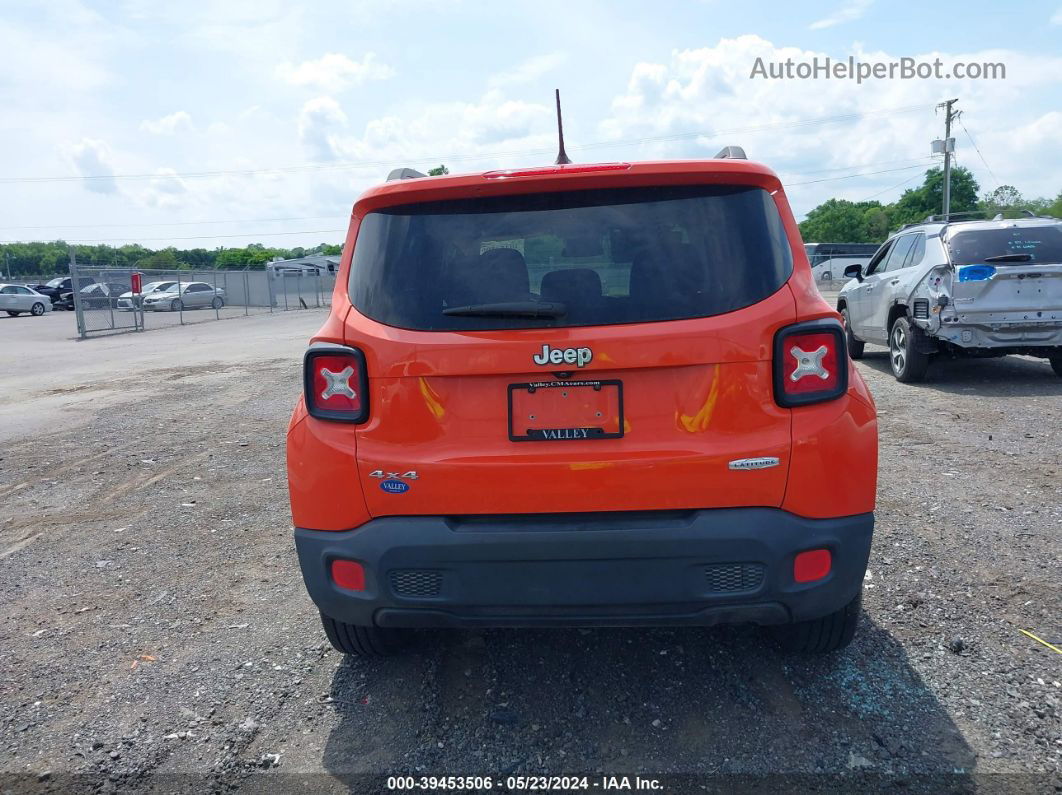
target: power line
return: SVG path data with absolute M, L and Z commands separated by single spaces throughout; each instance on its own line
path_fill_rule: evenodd
M 892 173 L 914 169 L 921 169 L 924 165 L 914 165 L 900 168 L 853 174 L 837 177 L 826 178 L 795 183 L 786 183 L 783 187 L 789 187 L 841 180 L 860 177 L 871 176 L 887 173 Z
M 106 224 L 49 225 L 12 226 L 0 227 L 5 230 L 34 229 L 123 228 L 146 227 L 193 226 L 225 224 L 282 222 L 329 219 L 339 220 L 347 216 L 341 215 L 276 218 L 240 219 L 164 222 L 132 223 L 118 224 L 114 223 Z
M 865 202 L 892 190 L 903 186 L 918 178 L 923 175 L 919 173 L 911 176 L 901 182 L 886 188 L 871 195 L 859 201 Z
M 138 238 L 134 239 L 124 238 L 75 239 L 65 242 L 78 243 L 107 243 L 115 241 L 125 241 L 131 243 L 165 241 L 242 238 L 250 238 L 307 234 L 332 234 L 345 233 L 347 229 L 327 229 L 323 230 L 304 230 L 277 232 L 255 232 L 191 236 Z M 892 173 L 923 168 L 922 163 L 895 169 L 889 169 L 831 177 L 795 183 L 785 183 L 783 187 L 790 187 L 878 175 L 885 173 Z M 0 243 L 16 243 L 25 241 L 13 240 L 4 240 Z
M 176 173 L 142 173 L 63 176 L 0 177 L 0 184 L 20 184 L 107 180 L 147 180 L 173 178 L 187 179 L 210 178 L 225 176 L 255 176 L 268 174 L 350 170 L 396 166 L 393 160 L 367 160 L 249 169 L 229 169 Z M 783 128 L 802 128 L 824 124 L 839 123 L 877 115 L 910 112 L 927 108 L 933 105 L 910 105 L 861 112 L 773 123 L 751 127 L 696 131 L 656 136 L 595 142 L 569 147 L 573 150 L 584 150 L 621 147 L 681 140 L 702 137 L 717 138 L 727 135 L 758 132 Z M 554 150 L 540 149 L 468 154 L 437 155 L 405 158 L 406 162 L 461 162 L 506 157 L 552 154 Z
M 155 237 L 131 239 L 122 237 L 114 238 L 86 239 L 75 239 L 63 242 L 80 244 L 85 243 L 108 243 L 116 241 L 124 241 L 131 244 L 143 242 L 214 239 L 231 238 L 253 238 L 275 236 L 346 233 L 348 229 L 327 229 L 323 230 L 306 230 L 275 232 L 253 232 L 234 234 L 225 234 L 190 236 L 174 237 Z M 26 242 L 31 241 L 11 240 L 4 240 L 0 242 L 6 244 Z
M 995 182 L 998 189 L 1001 184 L 984 157 L 981 151 L 977 145 L 972 135 L 960 120 L 960 125 L 963 129 L 981 160 L 984 164 L 990 175 Z
M 924 157 L 896 159 L 883 161 L 878 161 L 867 163 L 802 172 L 778 172 L 779 175 L 798 176 L 807 176 L 815 174 L 864 168 L 880 165 L 890 165 L 902 163 L 906 163 L 914 165 L 926 165 L 933 160 L 933 156 L 929 155 Z
M 332 234 L 345 233 L 347 229 L 325 229 L 323 230 L 304 230 L 275 232 L 253 232 L 190 236 L 137 238 L 133 239 L 122 237 L 90 239 L 74 239 L 65 242 L 76 243 L 108 243 L 116 241 L 124 241 L 131 243 L 165 241 L 243 238 L 251 238 L 307 234 Z M 794 183 L 784 183 L 783 187 L 790 187 L 878 175 L 923 168 L 924 163 L 897 168 L 858 173 Z M 0 242 L 7 244 L 27 241 L 7 239 Z M 183 224 L 196 222 L 179 222 Z M 904 184 L 911 180 L 905 180 Z
M 321 216 L 231 219 L 217 220 L 122 223 L 30 225 L 10 226 L 0 226 L 0 230 L 79 229 L 124 228 L 145 228 L 219 225 L 249 223 L 269 223 L 314 220 L 344 220 L 348 217 L 345 213 Z M 780 175 L 801 176 L 835 172 L 880 165 L 888 165 L 902 163 L 921 163 L 932 159 L 931 155 L 924 157 L 887 160 L 801 172 L 779 172 Z

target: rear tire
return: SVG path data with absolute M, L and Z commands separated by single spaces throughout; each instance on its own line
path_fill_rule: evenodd
M 852 641 L 858 625 L 861 611 L 861 601 L 862 591 L 849 604 L 835 612 L 814 620 L 798 622 L 771 628 L 775 641 L 784 651 L 798 653 L 826 653 L 842 649 Z
M 170 305 L 171 311 L 179 312 L 183 310 L 183 302 L 179 299 L 174 299 Z
M 1062 377 L 1062 353 L 1049 357 L 1050 364 L 1056 375 Z
M 380 628 L 373 626 L 362 626 L 349 624 L 333 619 L 321 613 L 321 620 L 325 633 L 333 648 L 342 653 L 367 658 L 379 658 L 393 655 L 400 650 L 406 634 L 401 630 Z
M 915 334 L 917 333 L 912 327 L 908 318 L 901 316 L 894 322 L 889 334 L 889 356 L 891 369 L 897 381 L 904 383 L 921 382 L 925 377 L 929 363 L 929 355 L 917 350 Z
M 851 324 L 847 307 L 843 307 L 841 311 L 842 318 L 845 331 L 848 349 L 851 359 L 858 360 L 863 358 L 865 343 L 855 338 L 851 328 Z
M 218 310 L 224 306 L 224 300 L 220 297 L 217 296 L 212 299 L 211 305 L 213 309 Z
M 31 308 L 31 314 L 34 316 L 42 316 L 45 312 L 45 307 L 43 303 L 39 302 L 35 302 Z

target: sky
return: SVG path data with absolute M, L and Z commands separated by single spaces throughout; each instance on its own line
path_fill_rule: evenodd
M 984 191 L 1009 183 L 1028 196 L 1056 196 L 1062 189 L 1062 20 L 1061 2 L 908 2 L 874 0 L 809 0 L 801 3 L 715 0 L 550 0 L 486 2 L 467 0 L 322 0 L 301 4 L 276 0 L 0 2 L 0 242 L 38 239 L 210 248 L 259 242 L 284 248 L 341 241 L 354 199 L 395 167 L 429 168 L 444 163 L 455 173 L 551 163 L 557 149 L 552 89 L 561 89 L 568 154 L 577 162 L 711 157 L 724 145 L 738 145 L 779 173 L 798 219 L 827 198 L 894 200 L 940 160 L 930 155 L 930 142 L 944 134 L 939 102 L 957 97 L 956 159 L 974 172 Z M 946 72 L 956 63 L 1003 63 L 1002 79 L 772 79 L 753 75 L 755 65 L 827 59 L 878 62 L 941 59 Z

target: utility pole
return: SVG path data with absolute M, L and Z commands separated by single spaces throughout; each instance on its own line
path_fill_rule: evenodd
M 951 188 L 950 184 L 951 174 L 951 160 L 954 149 L 954 140 L 951 135 L 952 122 L 958 119 L 960 112 L 953 111 L 953 106 L 957 99 L 951 99 L 937 105 L 938 108 L 945 107 L 945 134 L 943 144 L 944 163 L 943 170 L 943 212 L 946 220 L 950 212 Z

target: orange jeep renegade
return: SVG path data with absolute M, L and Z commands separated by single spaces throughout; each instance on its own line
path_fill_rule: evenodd
M 701 625 L 743 621 L 771 627 L 786 649 L 823 652 L 846 646 L 855 632 L 872 535 L 878 426 L 872 397 L 850 361 L 840 317 L 818 294 L 795 221 L 777 175 L 730 146 L 715 160 L 566 165 L 431 178 L 403 168 L 355 203 L 329 317 L 304 355 L 304 391 L 287 429 L 288 475 L 296 545 L 305 582 L 333 647 L 348 654 L 385 655 L 412 629 L 430 627 Z

